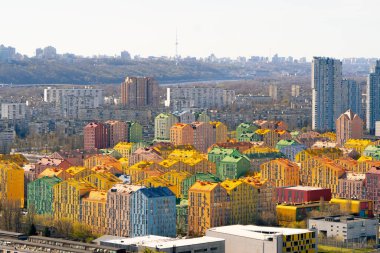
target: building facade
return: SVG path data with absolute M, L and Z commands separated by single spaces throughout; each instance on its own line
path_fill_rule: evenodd
M 367 96 L 366 119 L 366 124 L 367 130 L 372 134 L 376 133 L 375 132 L 375 127 L 376 121 L 380 121 L 380 104 L 378 101 L 380 97 L 380 62 L 378 59 L 375 66 L 369 75 L 367 81 Z
M 362 139 L 363 135 L 363 126 L 364 124 L 361 118 L 351 110 L 349 109 L 336 120 L 336 128 L 337 144 L 341 146 L 345 144 L 347 140 L 352 139 Z
M 156 106 L 158 101 L 157 94 L 158 87 L 158 83 L 153 78 L 149 77 L 126 77 L 125 81 L 121 85 L 121 101 L 122 105 L 134 108 L 150 106 Z

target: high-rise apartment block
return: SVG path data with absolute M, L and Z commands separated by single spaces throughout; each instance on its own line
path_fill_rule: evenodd
M 352 139 L 361 139 L 363 136 L 363 122 L 359 115 L 354 113 L 353 111 L 349 109 L 336 120 L 336 131 L 337 141 L 338 145 L 343 146 L 347 140 Z
M 271 100 L 277 101 L 278 99 L 278 89 L 277 85 L 273 84 L 270 84 L 269 87 L 269 96 L 273 99 Z
M 176 111 L 185 110 L 191 108 L 200 108 L 204 109 L 221 108 L 231 105 L 235 100 L 235 91 L 218 88 L 194 87 L 175 87 L 173 88 L 167 88 L 167 97 L 165 103 L 166 107 L 171 107 L 172 110 L 178 110 Z
M 158 88 L 158 84 L 153 78 L 149 77 L 126 77 L 125 81 L 121 85 L 121 101 L 122 105 L 134 108 L 149 106 L 156 106 L 158 101 L 157 92 Z
M 335 129 L 335 121 L 342 112 L 340 108 L 340 101 L 341 93 L 340 89 L 342 84 L 342 62 L 336 59 L 328 58 L 314 57 L 312 63 L 312 129 L 323 131 L 331 130 Z
M 367 113 L 366 119 L 366 123 L 367 130 L 372 134 L 376 133 L 375 132 L 375 125 L 376 121 L 380 121 L 380 105 L 379 101 L 380 95 L 380 62 L 378 59 L 374 68 L 369 75 L 367 81 L 367 102 L 366 115 Z
M 83 135 L 84 133 L 84 149 L 86 150 L 107 148 L 109 140 L 108 129 L 104 124 L 97 122 L 92 122 L 87 125 L 84 128 Z
M 355 114 L 361 115 L 361 95 L 360 88 L 356 81 L 354 80 L 348 79 L 344 79 L 342 80 L 341 91 L 341 95 L 340 99 L 341 103 L 341 108 L 342 113 L 350 109 Z
M 60 113 L 62 117 L 67 118 L 79 118 L 80 113 L 79 111 L 83 109 L 90 109 L 97 108 L 102 106 L 104 101 L 103 90 L 101 89 L 95 89 L 91 87 L 87 86 L 84 88 L 59 88 L 49 87 L 44 90 L 44 100 L 45 102 L 54 104 Z
M 26 104 L 24 103 L 2 103 L 1 106 L 1 119 L 16 120 L 25 119 L 26 113 Z

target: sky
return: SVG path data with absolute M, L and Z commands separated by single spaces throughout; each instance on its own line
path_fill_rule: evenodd
M 60 0 L 0 0 L 0 44 L 15 47 L 18 53 L 34 56 L 36 48 L 50 45 L 56 47 L 58 53 L 73 53 L 84 56 L 103 55 L 119 55 L 121 51 L 126 50 L 132 55 L 149 56 L 174 56 L 176 51 L 175 42 L 177 33 L 178 39 L 178 54 L 182 56 L 206 57 L 213 53 L 218 57 L 257 56 L 271 56 L 277 53 L 281 56 L 305 57 L 326 56 L 339 58 L 356 57 L 371 57 L 380 58 L 379 0 Z

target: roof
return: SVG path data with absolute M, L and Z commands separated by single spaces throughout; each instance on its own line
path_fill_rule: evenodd
M 106 191 L 96 190 L 91 190 L 83 199 L 83 200 L 92 201 L 106 201 L 107 197 L 107 193 Z
M 206 182 L 195 182 L 191 187 L 189 190 L 190 191 L 204 191 L 208 192 L 214 190 L 214 188 L 218 186 L 219 184 L 220 183 Z
M 143 245 L 150 242 L 158 241 L 162 242 L 165 240 L 174 240 L 173 238 L 160 236 L 152 235 L 146 235 L 148 236 L 143 236 L 130 238 L 114 239 L 109 240 L 108 238 L 102 239 L 101 237 L 95 240 L 97 240 L 103 242 L 111 243 L 117 245 L 117 244 L 124 245 Z
M 145 188 L 144 186 L 136 185 L 117 184 L 116 184 L 107 192 L 113 192 L 124 193 L 129 194 L 137 191 L 143 188 Z
M 238 155 L 240 156 L 233 155 L 235 156 L 227 156 L 222 159 L 221 162 L 235 163 L 241 161 L 239 160 L 245 159 L 249 161 L 249 157 L 248 159 L 247 157 L 243 155 Z
M 307 191 L 322 190 L 326 190 L 326 188 L 317 187 L 307 186 L 296 186 L 292 187 L 284 187 L 287 189 L 296 190 Z
M 228 179 L 224 181 L 220 185 L 228 191 L 233 189 L 237 187 L 243 183 L 243 181 L 241 180 L 230 180 Z
M 211 151 L 210 150 L 209 154 L 216 154 L 229 155 L 235 152 L 239 152 L 235 149 L 231 148 L 227 148 L 213 147 Z
M 140 189 L 140 191 L 141 193 L 149 198 L 164 197 L 166 197 L 175 196 L 173 192 L 168 189 L 170 188 L 164 187 L 158 187 L 156 188 L 144 188 Z
M 165 240 L 159 241 L 161 240 L 146 243 L 144 246 L 152 248 L 155 248 L 159 250 L 164 249 L 172 249 L 175 247 L 191 246 L 192 245 L 202 244 L 216 242 L 225 242 L 225 239 L 217 238 L 208 236 L 204 236 L 202 237 L 187 239 L 183 239 Z
M 245 225 L 229 225 L 231 226 L 226 226 L 211 228 L 207 230 L 206 235 L 208 231 L 213 232 L 244 237 L 254 239 L 261 240 L 265 240 L 265 239 L 274 235 L 276 236 L 289 235 L 293 235 L 312 232 L 311 230 L 305 229 L 284 228 L 278 227 L 267 227 L 263 226 Z
M 87 169 L 86 168 L 81 166 L 73 166 L 71 167 L 65 171 L 71 175 L 75 175 L 78 174 L 78 173 L 83 171 Z

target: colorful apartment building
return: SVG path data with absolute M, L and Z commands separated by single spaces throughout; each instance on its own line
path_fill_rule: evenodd
M 223 226 L 228 224 L 230 220 L 230 206 L 229 197 L 226 190 L 222 187 L 220 183 L 200 182 L 196 182 L 189 190 L 189 213 L 188 220 L 189 234 L 195 236 L 204 235 L 207 229 L 214 227 Z
M 243 155 L 233 155 L 231 156 L 227 156 L 223 158 L 220 162 L 218 167 L 216 173 L 219 178 L 223 180 L 230 179 L 237 179 L 241 177 L 246 175 L 250 170 L 251 165 L 250 162 L 249 158 Z
M 122 157 L 126 158 L 130 159 L 129 158 L 135 150 L 136 149 L 136 145 L 133 143 L 124 142 L 120 142 L 113 146 L 113 149 L 120 153 Z
M 194 122 L 190 125 L 193 129 L 193 144 L 196 149 L 201 152 L 207 152 L 207 150 L 211 145 L 215 143 L 215 141 L 213 133 L 213 127 L 207 122 Z
M 200 182 L 206 182 L 217 183 L 222 181 L 215 175 L 211 173 L 206 173 L 198 172 L 192 175 L 192 176 L 185 179 L 181 182 L 181 195 L 185 198 L 187 199 L 189 190 L 195 182 L 199 181 Z
M 84 140 L 84 149 L 86 150 L 97 149 L 101 149 L 109 147 L 109 133 L 107 128 L 104 124 L 97 122 L 91 122 L 85 126 L 83 130 Z
M 243 180 L 226 180 L 221 183 L 221 186 L 226 190 L 229 197 L 230 203 L 230 219 L 229 224 L 250 224 L 254 222 L 257 212 L 258 198 L 258 189 L 251 184 L 247 183 Z
M 219 166 L 220 162 L 224 157 L 229 156 L 237 156 L 242 155 L 240 152 L 235 149 L 225 148 L 213 147 L 208 153 L 208 160 L 211 162 L 215 163 L 217 168 Z
M 170 142 L 175 145 L 193 145 L 194 143 L 194 135 L 192 126 L 189 124 L 179 123 L 175 123 L 170 129 Z
M 212 127 L 213 131 L 213 138 L 215 141 L 215 143 L 222 143 L 227 142 L 227 132 L 228 130 L 226 125 L 221 122 L 217 121 L 211 121 L 210 123 Z
M 25 187 L 24 182 L 24 171 L 21 167 L 14 163 L 6 161 L 0 161 L 0 180 L 1 184 L 0 193 L 0 198 L 13 203 L 17 206 L 20 206 L 20 209 L 24 207 L 25 196 L 24 187 Z
M 129 158 L 128 161 L 128 165 L 130 166 L 141 161 L 148 161 L 158 163 L 162 161 L 163 159 L 164 158 L 160 156 L 159 152 L 152 148 L 146 148 L 148 147 L 144 148 L 139 148 L 135 150 Z
M 122 167 L 120 162 L 116 159 L 110 156 L 104 155 L 94 155 L 89 157 L 84 160 L 84 167 L 91 169 L 97 166 L 107 166 L 114 167 L 116 170 L 121 171 L 122 171 Z
M 176 237 L 176 197 L 167 187 L 159 187 L 157 188 L 141 188 L 133 194 L 132 204 L 130 210 L 132 218 L 131 219 L 131 237 L 150 235 L 154 235 L 172 237 Z
M 79 166 L 73 166 L 66 170 L 66 173 L 70 175 L 70 178 L 73 178 L 77 180 L 81 179 L 89 175 L 94 173 L 93 171 L 85 167 Z
M 338 197 L 340 198 L 351 199 L 365 199 L 366 197 L 365 176 L 365 174 L 363 173 L 346 172 L 338 181 Z
M 81 200 L 81 223 L 87 225 L 91 229 L 92 233 L 98 234 L 100 235 L 106 233 L 106 208 L 107 192 L 103 190 L 92 190 L 84 195 Z
M 269 181 L 274 184 L 274 186 L 278 187 L 295 186 L 299 185 L 300 181 L 300 170 L 299 166 L 295 163 L 283 158 L 272 160 L 266 163 L 263 163 L 260 167 L 261 177 Z
M 39 174 L 37 178 L 48 177 L 55 177 L 53 176 L 60 178 L 62 181 L 72 177 L 71 175 L 64 170 L 63 169 L 55 168 L 47 168 Z
M 367 146 L 364 150 L 363 155 L 363 156 L 367 156 L 371 157 L 375 160 L 380 160 L 380 146 L 372 145 Z
M 141 162 L 135 164 L 125 169 L 124 173 L 130 176 L 132 184 L 138 182 L 139 182 L 149 177 L 154 176 L 159 176 L 163 174 L 163 173 L 154 168 L 154 163 L 152 162 L 141 161 Z
M 168 181 L 169 183 L 175 187 L 175 189 L 171 189 L 175 194 L 177 198 L 184 198 L 184 195 L 182 189 L 183 184 L 184 180 L 188 179 L 188 178 L 192 177 L 192 174 L 189 173 L 184 171 L 180 172 L 176 171 L 171 171 L 162 175 L 161 177 Z
M 135 192 L 143 188 L 143 186 L 131 185 L 120 184 L 116 184 L 107 192 L 106 211 L 106 216 L 105 220 L 106 222 L 105 226 L 107 234 L 116 236 L 125 237 L 131 237 L 132 233 L 132 226 L 131 222 L 132 218 L 131 208 L 132 204 L 132 197 Z
M 317 149 L 309 149 L 303 150 L 297 154 L 296 153 L 295 162 L 300 163 L 307 161 L 316 157 L 325 157 L 334 160 L 342 157 L 343 153 L 342 149 L 336 148 L 319 148 Z
M 255 120 L 253 123 L 257 125 L 258 127 L 262 129 L 281 130 L 286 130 L 288 129 L 288 125 L 283 121 L 265 120 Z
M 362 119 L 350 109 L 345 112 L 345 113 L 341 114 L 337 120 L 336 121 L 336 137 L 337 141 L 336 141 L 339 146 L 343 146 L 347 140 L 352 139 L 361 139 L 363 136 L 363 130 L 364 124 Z
M 82 201 L 82 197 L 89 193 L 90 191 L 95 189 L 95 186 L 87 182 L 70 178 L 70 179 L 54 185 L 53 188 L 53 194 L 54 198 L 53 203 L 53 211 L 55 220 L 67 219 L 73 222 L 80 222 L 82 218 L 82 207 L 81 209 Z
M 143 141 L 143 128 L 141 124 L 137 122 L 127 122 L 128 126 L 128 132 L 129 136 L 127 141 L 130 142 L 134 143 L 138 143 Z
M 53 201 L 54 197 L 53 192 L 53 187 L 62 181 L 62 179 L 55 176 L 50 177 L 46 176 L 34 180 L 27 185 L 27 206 L 29 210 L 34 212 L 37 214 L 53 214 Z
M 109 172 L 105 171 L 107 172 L 98 173 L 94 173 L 89 175 L 85 177 L 82 179 L 90 183 L 96 187 L 97 189 L 106 191 L 113 187 L 114 185 L 122 182 L 120 179 L 113 174 Z
M 256 209 L 258 214 L 261 215 L 261 214 L 274 213 L 276 208 L 276 189 L 271 182 L 262 179 L 260 174 L 256 174 L 256 175 L 243 178 L 242 179 L 245 183 L 249 184 L 257 189 L 257 205 Z
M 374 204 L 372 200 L 360 199 L 350 199 L 338 198 L 334 198 L 332 199 L 331 199 L 330 203 L 335 204 L 339 204 L 341 212 L 357 216 L 364 218 L 372 218 L 374 213 Z
M 370 200 L 374 202 L 374 213 L 376 214 L 380 214 L 380 166 L 376 166 L 378 167 L 372 167 L 366 174 L 366 199 Z
M 176 185 L 171 184 L 170 182 L 161 176 L 153 176 L 146 178 L 144 180 L 134 183 L 137 185 L 145 186 L 146 188 L 150 188 L 165 187 L 169 189 L 173 194 L 177 196 L 177 194 L 178 194 Z
M 306 146 L 297 142 L 294 140 L 280 140 L 276 145 L 276 147 L 275 148 L 285 155 L 286 158 L 292 161 L 295 161 L 295 158 L 298 153 L 306 149 Z
M 174 124 L 178 123 L 178 119 L 175 115 L 168 113 L 162 113 L 155 117 L 155 140 L 158 141 L 169 141 L 170 139 L 170 129 Z
M 364 154 L 364 150 L 370 145 L 372 145 L 372 143 L 370 140 L 358 139 L 348 139 L 344 145 L 345 148 L 353 149 L 357 151 L 360 155 L 362 155 Z
M 246 123 L 241 123 L 236 129 L 236 139 L 239 141 L 245 141 L 241 139 L 243 134 L 250 133 L 254 133 L 258 128 L 259 127 L 254 124 Z
M 107 128 L 108 128 L 109 138 L 109 147 L 114 147 L 117 143 L 122 142 L 127 142 L 129 133 L 128 134 L 129 127 L 128 129 L 128 124 L 124 122 L 115 120 L 109 120 L 104 123 Z

